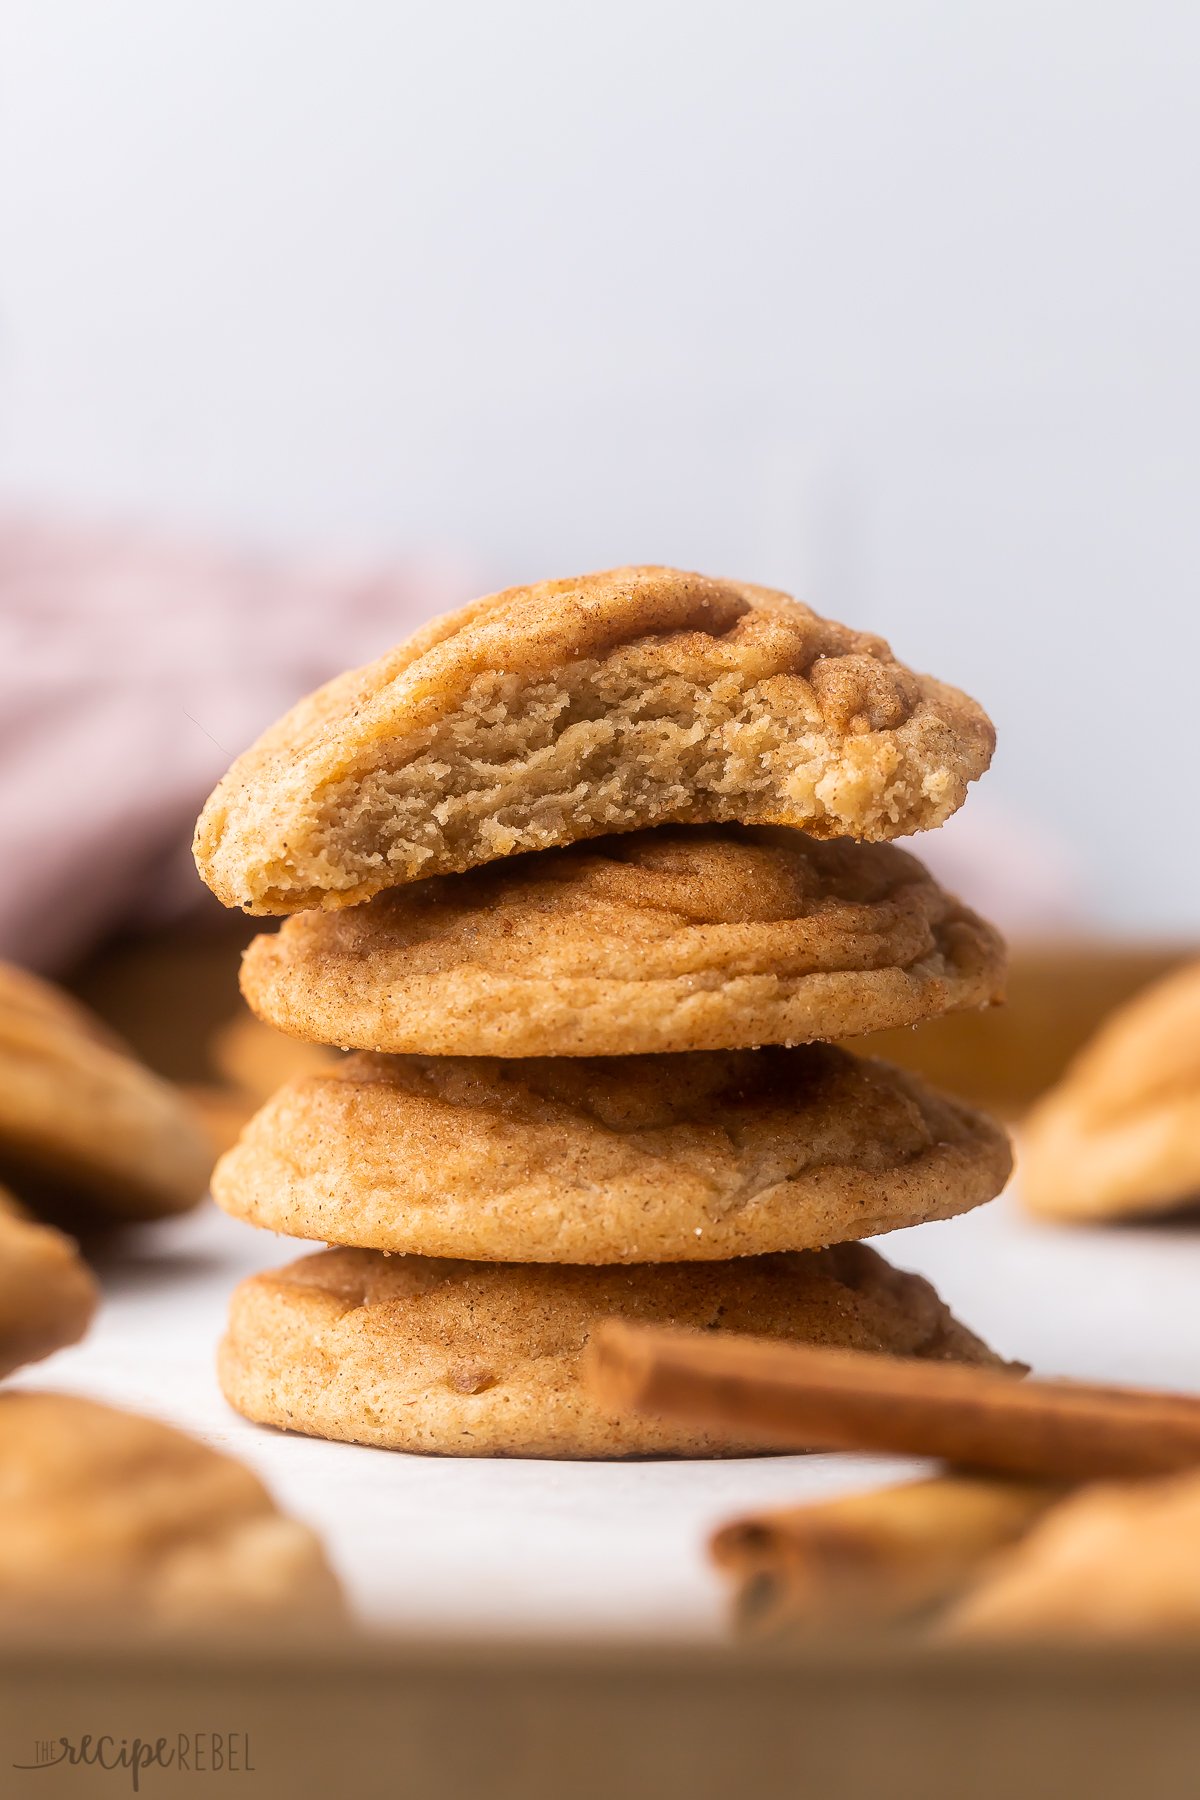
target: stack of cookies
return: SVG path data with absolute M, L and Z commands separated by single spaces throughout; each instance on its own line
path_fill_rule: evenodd
M 849 1054 L 833 1041 L 992 1002 L 1001 994 L 1004 950 L 996 934 L 887 839 L 941 824 L 989 762 L 994 736 L 984 713 L 962 693 L 903 668 L 884 642 L 824 620 L 780 593 L 663 569 L 639 568 L 508 591 L 436 621 L 371 667 L 342 676 L 294 709 L 235 764 L 203 812 L 195 846 L 202 875 L 226 903 L 289 919 L 247 952 L 242 989 L 259 1018 L 298 1037 L 353 1052 L 294 1078 L 257 1113 L 213 1177 L 219 1204 L 249 1223 L 335 1246 L 240 1286 L 219 1360 L 225 1394 L 249 1418 L 318 1435 L 423 1452 L 552 1456 L 727 1453 L 750 1447 L 663 1419 L 609 1416 L 579 1383 L 580 1354 L 597 1322 L 610 1316 L 927 1357 L 995 1361 L 922 1279 L 898 1271 L 857 1240 L 971 1208 L 998 1193 L 1010 1170 L 1009 1143 L 998 1125 L 893 1068 Z

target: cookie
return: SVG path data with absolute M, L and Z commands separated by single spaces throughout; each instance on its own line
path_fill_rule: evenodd
M 0 1377 L 20 1366 L 41 1359 L 83 1337 L 99 1299 L 96 1284 L 72 1240 L 55 1229 L 30 1219 L 11 1196 L 0 1189 Z
M 1033 1212 L 1065 1221 L 1101 1220 L 1161 1212 L 1200 1201 L 1200 963 L 1191 963 L 1167 976 L 1115 1012 L 1071 1065 L 1062 1081 L 1030 1113 L 1021 1136 L 1019 1193 Z
M 137 1062 L 89 1013 L 51 985 L 17 968 L 0 964 L 0 1174 L 36 1211 L 82 1226 L 147 1219 L 188 1209 L 204 1194 L 213 1158 L 208 1138 L 177 1090 Z
M 995 741 L 991 724 L 974 700 L 897 662 L 886 643 L 819 617 L 782 593 L 663 568 L 632 568 L 507 590 L 433 622 L 374 664 L 341 676 L 295 707 L 236 762 L 203 809 L 194 845 L 201 876 L 226 904 L 262 914 L 359 903 L 384 888 L 586 838 L 667 823 L 741 822 L 793 825 L 820 837 L 887 839 L 939 825 L 962 803 L 968 783 L 986 770 Z
M 268 1621 L 334 1620 L 341 1611 L 340 1589 L 314 1534 L 280 1512 L 259 1480 L 241 1464 L 165 1424 L 74 1396 L 13 1390 L 0 1395 L 0 1611 L 7 1620 L 103 1614 L 149 1627 Z
M 997 1194 L 1011 1169 L 1007 1135 L 989 1119 L 898 1071 L 826 1045 L 643 1058 L 525 1060 L 389 1057 L 354 1052 L 324 1072 L 296 1079 L 266 1104 L 213 1173 L 213 1194 L 222 1207 L 251 1224 L 299 1237 L 430 1256 L 589 1264 L 708 1260 L 822 1246 L 963 1212 Z
M 786 828 L 663 827 L 501 861 L 463 875 L 420 881 L 382 893 L 360 907 L 298 914 L 249 945 L 242 966 L 242 993 L 261 1019 L 300 1038 L 347 1047 L 444 1055 L 591 1056 L 715 1049 L 855 1036 L 1002 999 L 1005 955 L 999 934 L 942 890 L 918 861 L 892 845 L 816 840 Z
M 213 1160 L 232 1147 L 257 1109 L 258 1101 L 244 1090 L 223 1084 L 189 1083 L 181 1085 L 181 1092 L 191 1112 L 205 1130 Z
M 252 1276 L 237 1288 L 219 1358 L 219 1381 L 232 1406 L 253 1420 L 314 1435 L 403 1450 L 446 1454 L 576 1458 L 745 1453 L 755 1449 L 688 1424 L 644 1415 L 611 1416 L 581 1385 L 579 1358 L 596 1323 L 611 1317 L 993 1365 L 999 1360 L 951 1314 L 925 1280 L 893 1269 L 868 1246 L 848 1244 L 821 1251 L 704 1265 L 665 1264 L 627 1268 L 474 1263 L 342 1249 L 317 1253 L 279 1271 Z
M 228 1088 L 243 1094 L 256 1104 L 265 1100 L 291 1076 L 324 1066 L 334 1059 L 335 1052 L 317 1044 L 296 1041 L 299 1034 L 287 1035 L 243 1011 L 222 1024 L 211 1037 L 209 1047 L 212 1062 Z
M 958 1639 L 1037 1638 L 1096 1642 L 1185 1636 L 1200 1639 L 1200 1476 L 1189 1473 L 1165 1480 L 1091 1486 L 1060 1502 L 1018 1546 L 996 1559 L 989 1573 L 948 1615 L 941 1634 Z

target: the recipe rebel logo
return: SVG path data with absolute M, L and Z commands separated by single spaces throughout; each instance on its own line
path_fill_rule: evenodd
M 73 1739 L 64 1736 L 35 1740 L 32 1758 L 12 1761 L 12 1769 L 27 1772 L 69 1767 L 85 1770 L 127 1771 L 132 1793 L 140 1793 L 143 1774 L 157 1769 L 199 1774 L 232 1775 L 256 1773 L 248 1732 L 200 1731 L 148 1738 L 87 1733 Z

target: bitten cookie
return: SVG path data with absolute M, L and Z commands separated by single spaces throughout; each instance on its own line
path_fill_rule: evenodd
M 892 845 L 815 840 L 791 829 L 724 827 L 659 829 L 511 859 L 462 875 L 412 883 L 353 908 L 302 913 L 250 944 L 242 965 L 242 992 L 260 1018 L 298 1037 L 346 1047 L 443 1055 L 568 1056 L 670 1052 L 835 1039 L 903 1025 L 1003 998 L 1004 952 L 998 933 L 942 890 L 918 861 Z
M 632 568 L 507 590 L 435 621 L 371 666 L 341 676 L 298 705 L 236 761 L 203 810 L 194 843 L 199 872 L 223 902 L 263 914 L 358 903 L 386 887 L 584 838 L 667 823 L 739 822 L 796 825 L 816 836 L 886 839 L 937 826 L 955 810 L 990 760 L 995 734 L 981 707 L 957 690 L 904 668 L 881 639 L 850 630 L 771 590 L 661 568 Z
M 951 1315 L 927 1281 L 893 1269 L 866 1245 L 846 1244 L 822 1251 L 705 1265 L 664 1264 L 626 1269 L 458 1262 L 344 1249 L 321 1252 L 279 1271 L 252 1276 L 237 1288 L 219 1358 L 220 1385 L 233 1406 L 253 1420 L 314 1435 L 403 1450 L 459 1455 L 589 1458 L 653 1455 L 704 1456 L 756 1450 L 683 1423 L 641 1415 L 609 1416 L 579 1381 L 580 1356 L 597 1322 L 614 1317 L 916 1356 L 995 1364 L 999 1359 Z
M 0 964 L 0 1175 L 38 1212 L 82 1226 L 153 1218 L 189 1209 L 205 1191 L 212 1160 L 209 1140 L 179 1094 L 126 1052 L 88 1012 L 51 985 L 20 969 Z
M 213 1194 L 223 1208 L 252 1224 L 298 1237 L 427 1255 L 534 1262 L 611 1263 L 716 1259 L 822 1246 L 964 1212 L 996 1195 L 1010 1172 L 1010 1149 L 1003 1129 L 973 1109 L 933 1092 L 913 1076 L 826 1045 L 643 1058 L 502 1060 L 355 1055 L 287 1085 L 263 1107 L 213 1172 Z
M 1081 1222 L 1147 1214 L 1200 1202 L 1200 963 L 1193 963 L 1167 976 L 1115 1012 L 1069 1068 L 1063 1080 L 1031 1111 L 1021 1135 L 1019 1192 L 1030 1209 L 1049 1218 Z
M 262 1483 L 240 1463 L 164 1424 L 73 1396 L 12 1390 L 0 1395 L 0 1606 L 5 1619 L 111 1616 L 149 1626 L 193 1626 L 224 1620 L 335 1620 L 342 1610 L 339 1586 L 312 1531 L 280 1513 Z
M 83 1337 L 99 1299 L 96 1283 L 71 1239 L 55 1229 L 30 1219 L 7 1193 L 0 1189 L 0 1377 L 20 1366 L 41 1359 Z

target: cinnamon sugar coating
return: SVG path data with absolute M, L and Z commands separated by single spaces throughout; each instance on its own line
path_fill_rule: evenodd
M 346 1249 L 323 1251 L 281 1270 L 251 1277 L 236 1290 L 218 1372 L 227 1399 L 246 1416 L 287 1430 L 396 1449 L 444 1454 L 584 1458 L 647 1455 L 709 1456 L 758 1450 L 685 1423 L 635 1414 L 612 1416 L 582 1387 L 579 1370 L 584 1345 L 599 1320 L 614 1317 L 931 1358 L 995 1364 L 1000 1360 L 951 1315 L 927 1281 L 895 1269 L 865 1245 L 841 1245 L 828 1250 L 704 1265 L 663 1264 L 626 1269 L 460 1262 Z
M 633 1058 L 518 1060 L 349 1055 L 323 1071 L 295 1079 L 266 1104 L 214 1170 L 213 1195 L 226 1210 L 254 1225 L 305 1238 L 425 1255 L 524 1262 L 607 1263 L 702 1261 L 821 1246 L 958 1214 L 996 1195 L 1012 1162 L 1006 1133 L 994 1122 L 899 1070 L 823 1046 Z
M 311 1041 L 393 1052 L 527 1057 L 637 1054 L 843 1038 L 997 1001 L 1003 994 L 1004 953 L 999 934 L 941 888 L 918 861 L 892 845 L 816 840 L 785 827 L 667 827 L 509 859 L 460 875 L 407 884 L 355 908 L 301 913 L 253 941 L 242 963 L 242 989 L 253 1010 L 269 1024 Z

